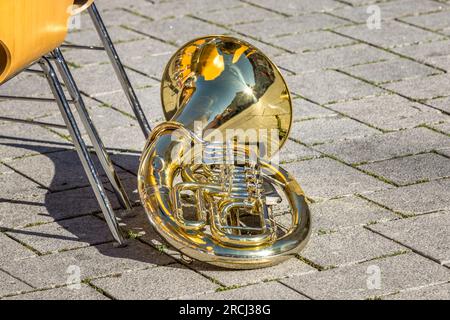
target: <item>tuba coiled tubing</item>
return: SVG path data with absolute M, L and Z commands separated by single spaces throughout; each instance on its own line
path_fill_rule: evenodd
M 290 95 L 285 82 L 276 66 L 256 48 L 246 42 L 227 36 L 207 36 L 189 42 L 176 52 L 169 62 L 163 75 L 161 91 L 163 108 L 167 121 L 155 128 L 143 151 L 138 174 L 138 187 L 142 203 L 152 225 L 165 240 L 185 255 L 204 262 L 227 268 L 244 269 L 267 267 L 283 261 L 299 252 L 307 244 L 311 227 L 310 213 L 302 189 L 290 174 L 270 160 L 277 153 L 288 137 L 292 119 L 292 108 Z M 291 219 L 288 227 L 280 225 L 276 212 L 288 210 Z M 284 201 L 288 208 L 280 205 Z

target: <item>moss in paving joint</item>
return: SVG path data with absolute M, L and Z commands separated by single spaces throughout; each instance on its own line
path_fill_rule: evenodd
M 357 264 L 360 264 L 373 261 L 382 260 L 384 259 L 398 256 L 410 253 L 412 251 L 408 250 L 400 250 L 393 253 L 382 255 L 379 256 L 359 263 Z
M 27 224 L 24 226 L 22 227 L 25 228 L 30 228 L 39 226 L 43 225 L 48 224 L 48 222 L 40 221 L 36 222 L 35 222 Z
M 297 259 L 319 271 L 324 271 L 328 268 L 315 263 L 312 261 L 298 254 L 295 255 L 295 256 Z
M 236 289 L 243 287 L 245 287 L 245 285 L 232 285 L 230 286 L 217 288 L 215 291 L 216 292 L 222 292 L 231 290 Z
M 126 234 L 126 238 L 129 239 L 135 240 L 140 238 L 144 235 L 142 233 L 133 231 L 134 230 L 127 230 Z
M 411 216 L 401 212 L 394 210 L 382 204 L 372 200 L 369 198 L 368 198 L 361 194 L 355 194 L 355 196 L 359 198 L 369 202 L 376 205 L 393 213 L 402 218 L 407 218 Z
M 156 37 L 139 30 L 137 30 L 131 27 L 127 26 L 123 26 L 124 29 L 140 34 L 148 38 L 159 41 L 163 43 L 171 45 L 175 47 L 179 47 L 176 42 L 166 40 L 159 38 Z M 165 20 L 164 18 L 163 20 Z
M 18 243 L 28 249 L 34 253 L 38 256 L 43 256 L 44 254 L 38 250 L 36 249 L 24 242 L 7 233 L 2 233 L 6 236 L 12 240 Z M 10 231 L 12 231 L 11 229 Z
M 359 171 L 363 173 L 373 177 L 381 181 L 394 186 L 399 187 L 398 185 L 391 181 L 381 176 L 379 176 L 375 174 L 362 169 L 358 167 L 356 167 L 351 164 L 349 164 L 342 160 L 332 155 L 326 154 L 318 150 L 315 150 L 319 152 L 320 152 L 330 159 L 337 161 L 346 166 L 350 167 Z
M 54 134 L 58 136 L 67 141 L 72 142 L 71 137 L 69 134 L 64 134 L 56 130 L 55 130 L 50 127 L 44 126 L 45 128 Z M 67 130 L 66 128 L 65 130 Z
M 285 13 L 274 10 L 275 9 L 265 7 L 249 1 L 245 0 L 241 0 L 241 2 L 242 2 L 250 6 L 251 6 L 268 11 L 285 17 L 289 17 L 291 16 Z
M 158 245 L 157 244 L 155 248 L 161 253 L 165 253 L 167 249 L 168 249 L 166 245 L 162 244 Z
M 398 184 L 384 177 L 366 170 L 362 169 L 359 167 L 353 166 L 355 169 L 365 174 L 375 178 L 387 184 L 389 184 L 396 187 L 401 187 Z
M 429 32 L 433 33 L 442 37 L 442 39 L 448 39 L 448 35 L 442 33 L 438 31 L 425 27 L 418 25 L 413 24 L 403 20 L 400 20 L 403 18 L 415 16 L 418 16 L 415 14 L 409 14 L 411 15 L 407 15 L 399 17 L 394 18 L 394 21 L 405 24 L 412 27 L 423 30 Z M 438 11 L 431 11 L 427 13 L 429 14 L 441 12 L 443 12 L 440 10 L 436 10 Z
M 115 298 L 102 289 L 98 287 L 91 283 L 91 280 L 86 279 L 82 281 L 82 283 L 88 286 L 96 291 L 100 294 L 112 300 L 115 300 Z
M 141 12 L 137 11 L 127 8 L 120 8 L 120 10 L 124 11 L 137 16 L 150 21 L 154 21 L 154 19 L 148 16 L 142 14 Z
M 448 137 L 450 137 L 450 133 L 446 133 L 446 132 L 440 130 L 433 127 L 431 127 L 425 124 L 421 125 L 417 127 L 420 127 L 426 128 L 437 133 L 442 134 Z
M 333 49 L 337 49 L 341 48 L 350 47 L 359 44 L 359 42 L 354 41 L 349 43 L 343 44 L 332 45 L 330 46 L 324 47 L 317 49 L 306 49 L 300 52 L 301 53 L 318 53 L 322 51 Z M 329 30 L 325 30 L 323 31 L 327 31 Z M 295 54 L 295 53 L 296 52 L 292 53 Z
M 446 73 L 448 72 L 445 69 L 439 68 L 435 66 L 425 62 L 418 60 L 415 59 L 406 55 L 401 54 L 397 52 L 383 47 L 363 40 L 359 39 L 353 37 L 339 32 L 335 30 L 329 30 L 332 32 L 343 37 L 345 37 L 354 40 L 360 41 L 360 42 L 370 46 L 397 56 L 408 60 L 413 61 L 418 63 L 443 72 Z M 433 42 L 432 40 L 428 42 Z
M 325 235 L 329 235 L 337 232 L 336 230 L 328 229 L 329 230 L 324 229 L 320 229 L 317 231 L 317 235 L 320 236 Z
M 267 42 L 260 38 L 245 34 L 231 28 L 231 26 L 226 25 L 207 20 L 193 15 L 188 14 L 187 16 L 193 19 L 217 26 L 227 30 L 228 31 L 232 33 L 235 33 L 242 36 L 262 43 L 266 45 L 280 50 L 286 53 L 294 54 L 294 52 L 292 52 L 282 47 L 280 47 L 269 42 Z

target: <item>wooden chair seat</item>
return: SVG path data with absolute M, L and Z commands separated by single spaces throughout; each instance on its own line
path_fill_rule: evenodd
M 0 84 L 13 76 L 44 55 L 50 52 L 62 44 L 67 34 L 68 28 L 68 23 L 70 16 L 77 14 L 89 7 L 94 0 L 0 0 Z

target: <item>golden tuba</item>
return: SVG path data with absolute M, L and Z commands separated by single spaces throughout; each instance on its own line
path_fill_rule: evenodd
M 141 157 L 138 175 L 138 188 L 141 200 L 151 224 L 164 239 L 183 254 L 195 259 L 218 266 L 236 269 L 248 269 L 266 267 L 279 263 L 298 253 L 308 241 L 311 227 L 310 213 L 303 191 L 293 177 L 276 163 L 278 151 L 288 138 L 292 120 L 292 105 L 289 91 L 280 71 L 263 53 L 249 43 L 227 36 L 206 36 L 189 42 L 180 48 L 169 61 L 162 78 L 161 97 L 165 116 L 168 121 L 157 126 L 148 140 Z

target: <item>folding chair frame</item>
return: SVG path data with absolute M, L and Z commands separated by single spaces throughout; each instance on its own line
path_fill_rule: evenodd
M 121 206 L 126 211 L 131 210 L 132 206 L 95 126 L 90 117 L 78 87 L 60 49 L 56 48 L 55 50 L 43 57 L 37 62 L 43 71 L 31 69 L 23 70 L 28 72 L 44 74 L 53 93 L 54 99 L 30 97 L 6 96 L 0 96 L 1 99 L 33 100 L 42 102 L 55 101 L 57 104 L 81 162 L 109 228 L 118 245 L 125 245 L 126 241 L 120 230 L 117 218 L 87 146 L 69 104 L 74 104 L 76 110 L 91 142 L 94 150 Z M 99 12 L 94 3 L 87 9 L 104 47 L 79 46 L 75 45 L 64 45 L 60 46 L 82 49 L 105 50 L 120 82 L 123 90 L 134 113 L 143 133 L 146 139 L 150 134 L 151 130 L 138 99 Z M 56 71 L 57 69 L 70 96 L 70 100 L 66 96 Z M 55 69 L 52 62 L 56 65 Z

